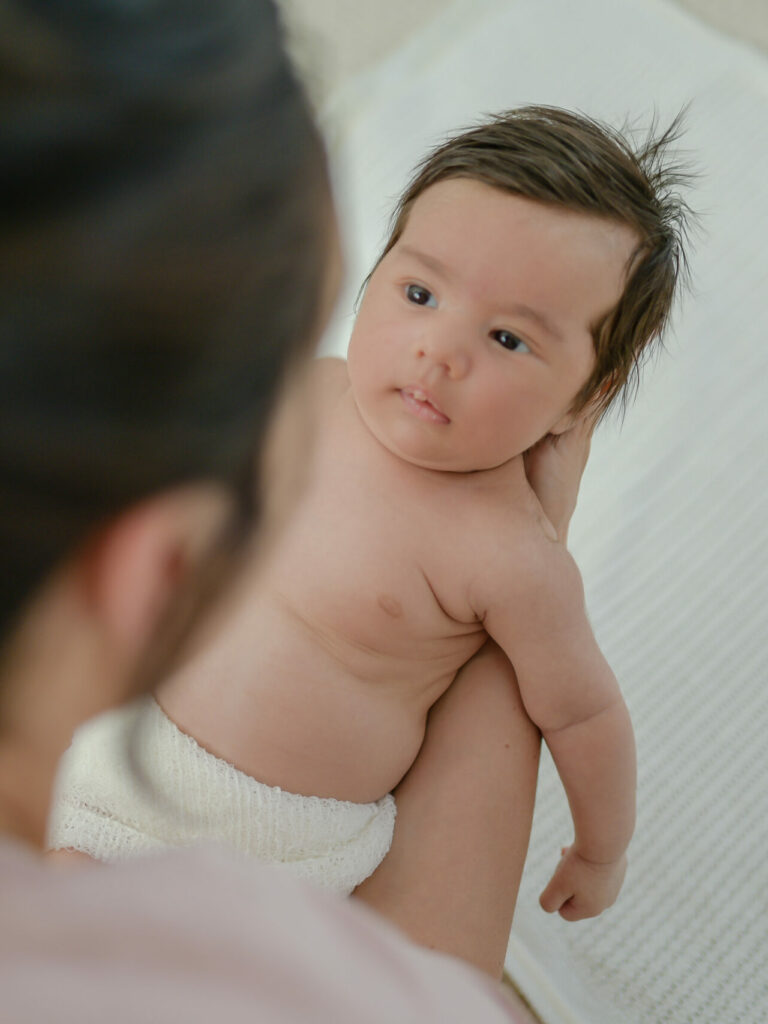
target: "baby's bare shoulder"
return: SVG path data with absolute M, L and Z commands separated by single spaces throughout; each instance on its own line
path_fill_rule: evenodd
M 575 562 L 536 503 L 524 497 L 505 508 L 496 503 L 490 503 L 483 513 L 484 517 L 481 534 L 481 544 L 475 546 L 470 587 L 473 607 L 482 619 L 491 609 L 524 603 L 529 613 L 535 616 L 537 608 L 544 609 L 553 602 L 579 602 L 582 594 L 581 576 Z
M 472 507 L 472 514 L 487 544 L 496 552 L 500 549 L 512 560 L 524 559 L 527 554 L 545 558 L 551 554 L 553 545 L 559 546 L 556 532 L 527 480 L 521 457 L 488 472 L 476 475 L 471 481 L 471 489 L 467 495 Z

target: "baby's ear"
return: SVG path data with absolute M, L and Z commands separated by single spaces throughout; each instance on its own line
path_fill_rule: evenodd
M 602 410 L 602 401 L 613 385 L 614 378 L 609 375 L 584 406 L 576 412 L 568 412 L 551 428 L 550 434 L 559 435 L 571 430 L 579 420 L 591 421 L 591 429 L 593 429 L 598 420 Z
M 562 417 L 550 430 L 549 433 L 553 435 L 560 435 L 571 429 L 580 417 L 580 413 L 569 412 Z

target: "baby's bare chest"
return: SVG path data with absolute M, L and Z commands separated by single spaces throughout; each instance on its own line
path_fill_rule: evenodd
M 297 513 L 274 560 L 270 576 L 281 597 L 311 630 L 360 650 L 406 658 L 441 655 L 454 642 L 480 630 L 466 595 L 466 563 L 452 536 L 454 529 L 437 502 L 403 488 L 386 488 L 370 478 L 353 480 L 342 474 L 313 489 Z
M 502 533 L 489 524 L 499 523 L 499 503 L 503 504 L 505 525 L 515 497 L 515 486 L 487 487 L 479 475 L 437 473 L 402 462 L 372 438 L 356 416 L 342 411 L 319 439 L 309 486 L 272 557 L 268 587 L 278 604 L 283 625 L 293 622 L 310 648 L 322 647 L 355 676 L 370 678 L 389 673 L 401 678 L 443 680 L 458 669 L 482 644 L 486 636 L 472 601 L 472 587 Z

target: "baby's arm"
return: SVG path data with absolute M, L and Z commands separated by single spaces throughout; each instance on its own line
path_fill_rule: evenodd
M 616 900 L 626 869 L 626 850 L 634 828 L 636 772 L 634 738 L 628 712 L 611 669 L 599 649 L 586 616 L 581 578 L 575 563 L 561 544 L 546 542 L 521 549 L 505 573 L 498 572 L 485 589 L 484 622 L 488 633 L 502 646 L 515 667 L 525 708 L 548 744 L 566 791 L 574 822 L 575 840 L 562 859 L 540 899 L 544 909 L 572 921 L 596 915 Z

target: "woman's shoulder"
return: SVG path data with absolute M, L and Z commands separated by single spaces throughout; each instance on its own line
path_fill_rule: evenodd
M 52 867 L 41 858 L 16 849 L 0 851 L 0 984 L 9 1018 L 17 1021 L 109 1019 L 118 1024 L 132 1020 L 197 1021 L 329 1022 L 416 1020 L 426 1007 L 432 1020 L 510 1021 L 495 988 L 466 966 L 416 947 L 363 907 L 290 877 L 278 869 L 244 860 L 219 847 L 148 855 L 123 864 Z
M 350 383 L 346 360 L 336 357 L 318 357 L 310 362 L 308 372 L 309 386 L 316 401 L 324 408 L 332 407 L 339 398 L 348 390 Z

